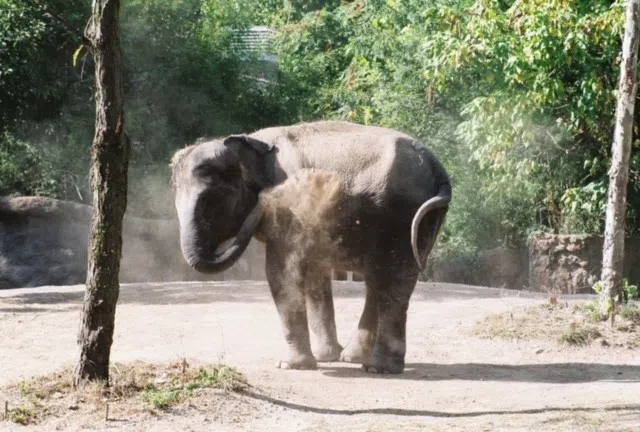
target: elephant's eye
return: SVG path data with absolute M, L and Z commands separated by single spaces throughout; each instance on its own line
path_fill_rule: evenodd
M 241 171 L 239 166 L 234 165 L 230 167 L 219 173 L 221 179 L 226 182 L 232 182 L 235 180 L 239 179 L 241 176 Z
M 216 177 L 219 175 L 219 171 L 214 167 L 208 164 L 200 164 L 194 168 L 193 172 L 194 176 L 203 179 L 211 179 Z

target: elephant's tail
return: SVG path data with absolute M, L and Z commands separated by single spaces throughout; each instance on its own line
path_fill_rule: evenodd
M 420 223 L 425 215 L 431 211 L 440 208 L 448 208 L 452 195 L 452 191 L 450 183 L 448 181 L 441 184 L 438 191 L 437 195 L 431 198 L 421 205 L 417 211 L 413 219 L 411 229 L 411 243 L 414 257 L 419 267 L 420 271 L 424 271 L 423 265 L 420 257 L 420 253 L 418 249 L 418 236 Z M 443 221 L 444 217 L 435 225 L 435 231 L 432 236 L 432 242 L 435 242 L 436 236 Z M 433 245 L 431 244 L 427 247 L 430 249 Z

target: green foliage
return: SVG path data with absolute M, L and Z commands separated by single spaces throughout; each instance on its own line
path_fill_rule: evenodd
M 607 297 L 604 309 L 602 306 L 602 301 L 599 296 L 596 300 L 585 305 L 585 310 L 590 318 L 594 321 L 603 321 L 612 316 L 613 313 L 620 313 L 623 317 L 633 321 L 630 310 L 637 309 L 629 305 L 629 300 L 639 299 L 638 286 L 634 284 L 630 284 L 627 278 L 622 279 L 621 293 L 615 296 L 613 299 Z M 600 296 L 604 288 L 604 282 L 598 281 L 593 285 L 593 290 Z
M 600 307 L 600 303 L 599 299 L 594 300 L 585 304 L 585 312 L 591 321 L 596 322 L 606 321 L 607 320 L 612 309 L 610 304 L 607 304 L 606 310 L 610 311 L 606 314 L 603 314 Z M 595 287 L 594 285 L 594 290 L 601 290 L 601 286 L 597 287 L 598 283 L 597 282 Z
M 51 169 L 51 162 L 45 158 L 42 151 L 27 141 L 16 138 L 6 131 L 0 137 L 0 196 L 11 194 L 17 190 L 24 191 L 32 195 L 54 196 L 59 190 L 59 186 L 56 181 L 48 176 Z
M 334 117 L 398 128 L 419 137 L 443 159 L 454 181 L 454 199 L 439 247 L 466 255 L 473 249 L 505 245 L 523 244 L 531 231 L 543 230 L 561 233 L 600 233 L 603 227 L 610 145 L 612 134 L 624 4 L 618 0 L 578 1 L 560 0 L 521 2 L 491 0 L 408 2 L 374 0 L 366 2 L 356 1 L 309 14 L 283 25 L 278 47 L 283 73 L 296 84 L 301 118 Z M 630 194 L 629 232 L 637 232 L 640 227 L 634 203 L 640 204 L 639 158 L 633 158 Z
M 369 0 L 341 1 L 133 0 L 122 4 L 122 43 L 125 61 L 126 131 L 132 141 L 130 210 L 141 215 L 168 215 L 174 209 L 159 192 L 167 173 L 166 163 L 173 151 L 199 137 L 253 130 L 264 126 L 324 118 L 335 118 L 393 127 L 418 137 L 442 159 L 454 182 L 454 198 L 438 247 L 438 255 L 473 257 L 478 250 L 503 245 L 523 245 L 531 232 L 540 230 L 561 233 L 602 233 L 624 11 L 623 0 L 535 0 L 526 2 L 507 0 Z M 0 36 L 0 112 L 8 132 L 0 140 L 3 157 L 0 173 L 0 192 L 40 193 L 87 201 L 89 194 L 87 181 L 88 151 L 93 135 L 92 64 L 87 52 L 76 53 L 80 40 L 70 29 L 84 27 L 88 5 L 78 0 L 48 2 L 49 14 L 37 3 L 0 0 L 0 26 L 10 29 Z M 277 83 L 265 84 L 255 79 L 262 65 L 259 56 L 238 51 L 237 31 L 253 25 L 268 25 L 279 30 L 274 42 L 279 61 Z M 628 204 L 628 234 L 640 232 L 640 154 L 632 154 Z
M 626 303 L 631 299 L 637 299 L 638 297 L 638 286 L 634 284 L 630 284 L 627 278 L 623 278 L 622 283 L 622 288 L 624 300 L 624 303 Z
M 215 1 L 181 0 L 176 2 L 135 0 L 123 4 L 121 15 L 121 40 L 124 57 L 126 132 L 132 143 L 129 208 L 130 213 L 147 216 L 171 216 L 175 210 L 163 192 L 168 184 L 167 163 L 173 151 L 202 136 L 218 136 L 235 132 L 252 130 L 278 122 L 286 115 L 277 103 L 277 87 L 257 82 L 254 71 L 261 67 L 257 59 L 232 49 L 232 31 L 240 23 L 232 9 L 220 9 Z M 93 62 L 86 49 L 78 54 L 79 38 L 69 27 L 83 28 L 89 15 L 85 2 L 48 2 L 47 10 L 27 2 L 2 0 L 0 4 L 0 24 L 5 23 L 12 30 L 0 36 L 1 41 L 13 47 L 6 55 L 13 63 L 4 62 L 5 51 L 0 50 L 0 79 L 5 76 L 5 65 L 12 68 L 20 85 L 5 80 L 0 82 L 0 109 L 12 115 L 7 134 L 0 136 L 0 150 L 4 155 L 0 171 L 0 193 L 43 194 L 60 198 L 90 202 L 91 195 L 88 182 L 89 152 L 93 137 L 95 109 L 92 98 Z M 52 105 L 32 96 L 42 93 L 53 94 Z M 55 75 L 43 77 L 34 72 L 44 70 Z M 13 9 L 20 9 L 21 21 L 14 17 Z M 233 2 L 221 2 L 222 6 L 230 8 Z M 17 73 L 14 63 L 24 65 Z M 11 92 L 11 98 L 6 98 L 2 92 Z M 50 86 L 58 90 L 51 93 Z
M 531 192 L 523 197 L 523 203 L 543 213 L 545 225 L 557 232 L 600 232 L 606 196 L 604 179 L 608 162 L 586 166 L 586 161 L 606 160 L 611 137 L 615 102 L 616 70 L 623 10 L 618 3 L 609 8 L 610 2 L 575 2 L 556 0 L 548 2 L 516 2 L 506 11 L 492 1 L 479 2 L 463 13 L 437 11 L 460 25 L 460 32 L 442 31 L 445 44 L 434 44 L 427 52 L 436 66 L 431 77 L 445 95 L 452 86 L 462 86 L 466 80 L 473 80 L 470 102 L 463 104 L 461 113 L 464 119 L 457 127 L 458 136 L 471 147 L 472 159 L 495 180 L 484 188 L 491 198 L 500 193 L 505 184 Z
M 66 85 L 76 74 L 74 70 L 67 67 L 69 56 L 79 43 L 82 29 L 88 12 L 89 3 L 79 0 L 58 0 L 43 2 L 36 2 L 20 0 L 0 0 L 0 80 L 0 128 L 17 121 L 50 119 L 56 117 L 66 98 Z
M 562 204 L 561 217 L 562 215 L 561 225 L 564 231 L 571 233 L 603 233 L 606 208 L 607 194 L 607 184 L 602 180 L 592 182 L 580 187 L 574 187 L 566 189 L 560 199 Z
M 228 31 L 236 26 L 235 15 L 229 12 L 225 15 L 210 2 L 183 0 L 179 2 L 167 2 L 163 0 L 145 1 L 130 1 L 123 12 L 123 50 L 126 54 L 125 72 L 128 78 L 126 88 L 129 124 L 128 133 L 134 141 L 134 156 L 151 163 L 166 159 L 176 148 L 201 136 L 218 135 L 259 128 L 275 121 L 281 112 L 271 100 L 273 91 L 271 87 L 259 85 L 250 75 L 250 69 L 258 67 L 254 58 L 244 59 L 244 55 L 231 48 L 232 39 Z M 231 21 L 222 21 L 226 17 Z
M 623 283 L 623 288 L 627 294 L 627 299 L 636 299 L 636 300 L 640 298 L 640 294 L 638 288 L 638 286 L 633 284 L 629 284 L 626 278 L 624 280 L 623 278 L 624 285 Z
M 634 284 L 630 284 L 627 278 L 623 278 L 621 288 L 622 293 L 622 298 L 615 298 L 617 304 L 622 303 L 626 304 L 629 299 L 637 299 L 639 295 L 638 290 L 638 286 Z M 594 285 L 593 289 L 597 294 L 601 294 L 603 289 L 604 289 L 604 285 L 602 281 L 597 281 Z M 611 309 L 612 304 L 607 307 Z

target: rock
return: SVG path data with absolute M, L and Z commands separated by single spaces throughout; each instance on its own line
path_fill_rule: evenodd
M 52 285 L 82 284 L 86 281 L 87 258 L 87 245 L 91 216 L 91 206 L 42 197 L 0 197 L 0 289 Z M 123 223 L 123 254 L 120 277 L 121 282 L 172 281 L 240 279 L 249 280 L 264 280 L 264 245 L 254 240 L 250 243 L 242 257 L 230 269 L 219 275 L 207 275 L 199 273 L 188 266 L 182 256 L 179 243 L 179 232 L 177 219 L 147 219 L 126 214 Z

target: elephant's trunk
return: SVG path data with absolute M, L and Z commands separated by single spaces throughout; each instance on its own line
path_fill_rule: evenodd
M 243 253 L 248 245 L 262 217 L 264 209 L 258 202 L 244 221 L 239 231 L 233 240 L 232 244 L 220 251 L 218 251 L 220 245 L 215 245 L 207 244 L 206 240 L 199 234 L 194 222 L 181 231 L 180 241 L 183 254 L 189 265 L 197 271 L 203 273 L 219 273 L 231 267 Z

